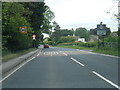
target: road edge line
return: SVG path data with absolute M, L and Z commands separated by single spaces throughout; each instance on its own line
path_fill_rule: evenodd
M 35 58 L 37 57 L 34 57 L 25 62 L 13 71 L 2 79 L 1 78 L 0 83 L 7 79 L 9 77 L 22 67 L 29 62 Z

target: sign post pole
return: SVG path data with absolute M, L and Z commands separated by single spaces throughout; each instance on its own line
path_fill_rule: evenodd
M 103 28 L 105 28 L 105 24 L 102 24 L 102 22 L 99 22 L 101 23 L 97 25 L 97 29 L 98 41 L 98 48 L 100 48 L 100 40 L 99 42 L 100 37 L 101 37 L 106 35 L 106 30 Z M 103 39 L 102 45 L 104 48 L 104 36 Z

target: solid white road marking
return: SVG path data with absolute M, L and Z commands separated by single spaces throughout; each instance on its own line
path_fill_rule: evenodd
M 120 90 L 120 87 L 111 81 L 107 79 L 101 75 L 94 71 L 91 72 L 93 73 L 102 79 L 110 84 L 116 88 L 118 88 Z
M 53 56 L 52 53 L 51 51 L 51 56 Z
M 33 58 L 32 58 L 25 62 L 13 71 L 1 80 L 0 79 L 0 83 L 7 79 L 9 77 L 22 67 L 29 62 L 35 58 L 34 56 Z
M 69 56 L 65 53 L 62 53 L 66 56 Z
M 39 56 L 41 54 L 36 55 Z
M 73 58 L 71 56 L 71 59 L 82 66 L 86 66 L 85 65 L 79 62 Z

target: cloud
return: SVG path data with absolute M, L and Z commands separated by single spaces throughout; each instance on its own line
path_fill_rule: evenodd
M 88 28 L 91 28 L 89 27 L 94 25 L 97 24 L 102 21 L 104 21 L 108 23 L 105 24 L 108 24 L 109 23 L 110 27 L 113 28 L 113 20 L 110 20 L 111 19 L 111 15 L 106 14 L 105 10 L 106 11 L 110 9 L 113 3 L 112 0 L 45 0 L 47 3 L 49 7 L 50 5 L 51 10 L 55 13 L 55 21 L 57 21 L 59 25 L 63 28 L 79 27 L 81 24 L 82 26 L 85 25 L 87 29 Z M 116 25 L 114 24 L 115 26 L 114 25 L 114 29 L 115 27 L 116 26 L 116 28 L 117 30 L 117 25 Z M 110 21 L 110 22 L 108 22 L 107 21 L 107 20 Z M 110 24 L 110 23 L 111 21 L 111 25 Z M 92 28 L 94 27 L 90 27 Z

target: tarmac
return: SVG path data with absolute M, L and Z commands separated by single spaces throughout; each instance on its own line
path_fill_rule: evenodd
M 43 49 L 41 48 L 40 48 L 36 50 L 28 53 L 24 55 L 18 57 L 10 60 L 6 62 L 2 62 L 0 65 L 0 66 L 2 69 L 2 73 L 0 73 L 1 74 L 3 75 L 1 75 L 3 79 L 5 76 L 6 76 L 16 68 L 26 61 L 27 60 L 33 57 L 41 50 Z

